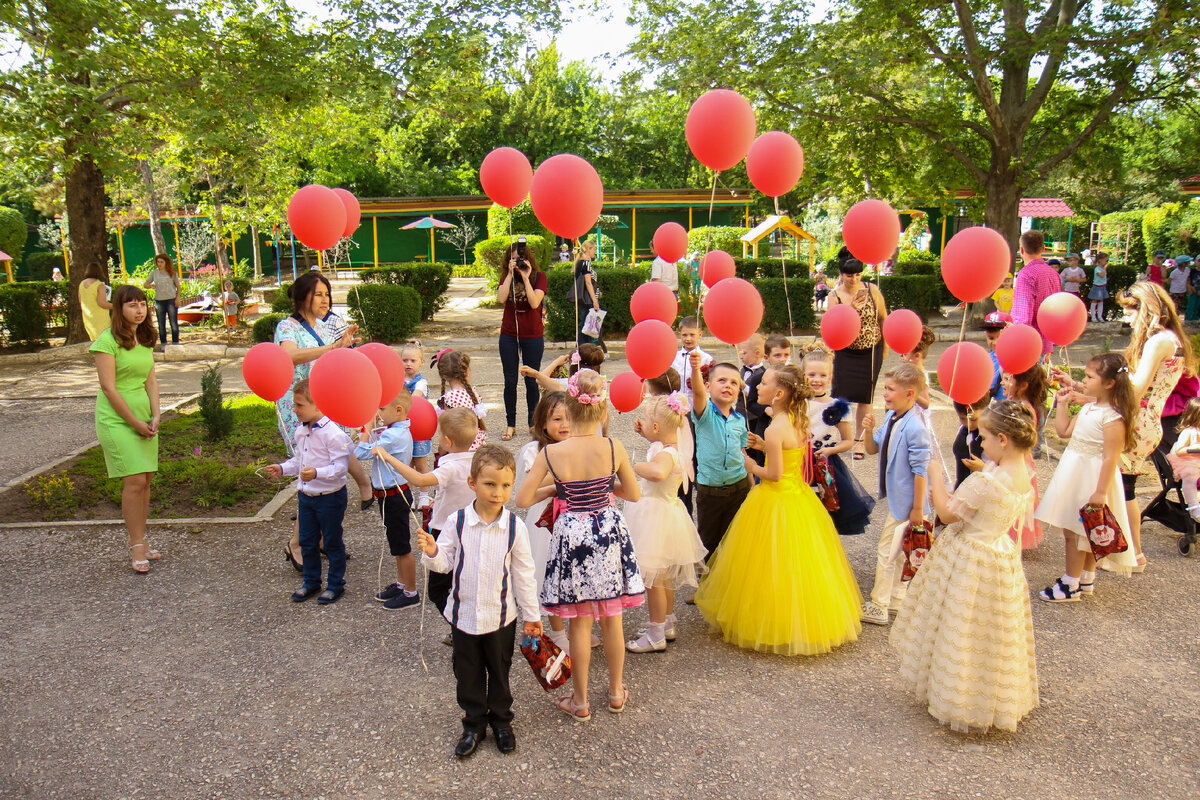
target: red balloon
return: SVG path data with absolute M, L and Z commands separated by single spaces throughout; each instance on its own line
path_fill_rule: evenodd
M 678 302 L 673 292 L 663 282 L 646 282 L 635 290 L 630 301 L 630 311 L 635 324 L 648 319 L 656 319 L 672 326 L 678 313 Z
M 521 151 L 511 147 L 501 147 L 493 150 L 484 158 L 479 171 L 480 183 L 485 193 L 496 203 L 507 208 L 512 208 L 520 204 L 528 195 L 533 174 L 529 161 Z
M 315 404 L 325 416 L 346 427 L 357 428 L 370 424 L 378 412 L 381 393 L 381 383 L 379 374 L 371 360 L 355 349 L 339 348 L 327 352 L 319 357 L 313 365 L 309 378 L 310 393 Z
M 889 204 L 881 200 L 869 199 L 855 204 L 847 213 L 843 221 L 843 240 L 853 256 L 865 264 L 876 264 L 891 258 L 897 247 L 901 231 L 899 216 Z
M 1086 308 L 1078 295 L 1063 291 L 1051 295 L 1043 301 L 1036 314 L 1037 326 L 1045 338 L 1058 345 L 1065 346 L 1072 344 L 1084 331 L 1088 321 Z
M 1008 326 L 1000 333 L 995 346 L 995 353 L 1000 366 L 1007 372 L 1014 375 L 1024 373 L 1038 363 L 1042 356 L 1043 343 L 1041 336 L 1036 329 L 1029 325 L 1018 324 Z
M 376 342 L 371 342 L 356 348 L 359 352 L 368 357 L 377 370 L 381 383 L 381 387 L 379 408 L 383 408 L 396 398 L 404 384 L 404 369 L 403 360 L 397 352 L 386 345 Z
M 975 403 L 989 391 L 995 376 L 993 363 L 987 350 L 973 342 L 961 342 L 953 345 L 946 350 L 938 360 L 937 373 L 942 390 L 957 402 L 965 404 Z
M 959 230 L 947 244 L 942 256 L 941 266 L 943 278 L 948 289 L 955 297 L 964 302 L 976 302 L 989 296 L 999 288 L 1013 263 L 1012 253 L 1008 243 L 1001 234 L 990 228 L 977 226 Z
M 911 353 L 919 344 L 923 331 L 924 326 L 919 316 L 914 312 L 908 309 L 901 308 L 893 311 L 887 316 L 882 327 L 882 333 L 887 346 L 897 353 L 902 354 Z
M 714 89 L 700 96 L 692 105 L 686 118 L 685 133 L 690 149 L 697 159 L 707 167 L 719 171 L 732 167 L 745 157 L 755 137 L 756 123 L 754 112 L 748 101 L 739 93 L 725 89 Z
M 338 197 L 342 203 L 346 214 L 346 223 L 343 232 L 343 237 L 349 237 L 356 231 L 359 226 L 361 217 L 361 210 L 359 202 L 355 196 L 347 190 L 340 188 L 333 188 L 332 190 Z
M 733 257 L 723 249 L 707 252 L 701 259 L 699 269 L 704 285 L 711 289 L 718 281 L 736 276 L 736 266 Z
M 626 339 L 626 357 L 631 370 L 644 379 L 657 378 L 670 368 L 676 353 L 676 336 L 670 325 L 657 319 L 647 319 L 633 326 Z
M 687 253 L 688 243 L 688 235 L 683 226 L 675 222 L 666 222 L 659 226 L 653 237 L 653 245 L 658 255 L 668 262 L 675 263 L 683 259 Z
M 592 229 L 603 207 L 603 184 L 594 167 L 584 159 L 574 154 L 559 154 L 548 159 L 539 166 L 533 175 L 529 193 L 535 216 L 551 231 L 564 239 L 578 239 Z
M 242 370 L 243 379 L 252 392 L 264 400 L 273 402 L 284 396 L 291 388 L 294 378 L 294 366 L 290 355 L 279 345 L 272 342 L 263 342 L 253 346 L 243 359 Z
M 425 397 L 415 396 L 408 417 L 410 421 L 410 432 L 414 441 L 429 441 L 436 435 L 438 420 L 436 409 Z
M 761 135 L 753 142 L 746 156 L 746 168 L 749 179 L 757 189 L 767 196 L 778 197 L 791 190 L 801 178 L 804 165 L 803 149 L 793 136 L 783 131 L 770 131 Z
M 763 301 L 756 288 L 746 280 L 734 277 L 721 280 L 711 288 L 703 304 L 703 317 L 710 331 L 721 341 L 735 345 L 743 342 L 757 331 L 761 323 L 764 310 Z
M 861 330 L 861 318 L 859 314 L 852 306 L 838 303 L 829 308 L 825 313 L 820 324 L 821 336 L 826 345 L 833 350 L 840 350 L 846 348 L 858 337 Z
M 313 184 L 299 188 L 290 199 L 287 212 L 288 224 L 297 239 L 310 248 L 316 250 L 325 250 L 333 247 L 344 234 L 346 227 L 346 209 L 338 195 L 325 186 Z
M 623 372 L 611 380 L 609 387 L 609 396 L 613 406 L 620 412 L 628 412 L 637 408 L 641 403 L 644 393 L 644 382 L 638 375 L 632 372 Z

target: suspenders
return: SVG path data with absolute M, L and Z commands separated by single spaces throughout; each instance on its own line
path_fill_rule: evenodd
M 511 554 L 515 542 L 516 528 L 516 515 L 509 512 L 508 539 L 507 548 L 504 563 L 500 597 L 500 627 L 503 628 L 507 623 L 507 601 L 509 589 Z M 454 570 L 453 592 L 452 623 L 457 629 L 459 618 L 459 611 L 461 603 L 460 594 L 460 584 L 461 574 L 465 564 L 465 559 L 463 555 L 462 535 L 465 524 L 465 509 L 457 512 L 455 519 L 455 528 L 459 541 L 459 558 Z

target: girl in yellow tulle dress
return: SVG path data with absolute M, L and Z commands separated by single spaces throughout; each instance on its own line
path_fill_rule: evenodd
M 859 617 L 861 594 L 831 518 L 806 481 L 804 470 L 809 442 L 805 402 L 810 393 L 798 367 L 787 365 L 767 370 L 758 389 L 758 402 L 773 409 L 774 417 L 762 440 L 752 436 L 752 444 L 766 451 L 766 467 L 760 467 L 747 457 L 746 469 L 761 479 L 744 501 L 710 563 L 710 573 L 697 592 L 694 600 L 708 622 L 729 642 L 745 648 L 789 655 L 809 655 L 828 652 L 844 643 L 856 640 L 861 628 Z

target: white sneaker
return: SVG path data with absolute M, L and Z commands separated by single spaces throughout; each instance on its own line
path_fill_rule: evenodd
M 860 620 L 866 622 L 878 625 L 887 625 L 889 621 L 888 607 L 877 604 L 871 600 L 867 600 L 863 605 L 860 614 Z
M 644 633 L 639 639 L 627 641 L 626 646 L 627 650 L 634 653 L 641 653 L 654 652 L 658 653 L 665 652 L 667 647 L 665 638 L 657 642 L 651 641 L 648 635 Z

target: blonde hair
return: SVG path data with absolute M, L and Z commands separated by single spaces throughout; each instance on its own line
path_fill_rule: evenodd
M 768 371 L 773 372 L 776 383 L 786 392 L 787 396 L 785 407 L 788 414 L 789 420 L 800 436 L 802 442 L 807 442 L 809 425 L 807 409 L 807 400 L 813 396 L 806 379 L 798 366 L 789 364 L 773 367 Z
M 1137 309 L 1137 315 L 1131 325 L 1131 338 L 1124 354 L 1131 371 L 1137 370 L 1143 348 L 1150 337 L 1163 330 L 1168 330 L 1175 334 L 1183 352 L 1186 374 L 1193 375 L 1196 371 L 1196 365 L 1189 338 L 1185 333 L 1172 299 L 1162 286 L 1149 281 L 1137 281 L 1127 291 L 1118 296 L 1117 301 L 1123 308 Z
M 417 353 L 419 361 L 423 361 L 423 347 L 420 341 L 413 340 L 405 342 L 401 347 L 399 351 L 402 357 L 405 352 L 415 351 Z
M 669 406 L 670 395 L 658 395 L 649 399 L 645 407 L 645 413 L 648 419 L 658 424 L 666 431 L 676 431 L 684 424 L 686 411 L 676 411 Z
M 903 363 L 888 370 L 884 375 L 885 380 L 891 380 L 903 387 L 918 392 L 925 388 L 926 380 L 924 372 L 911 364 Z
M 801 364 L 806 367 L 810 363 L 825 363 L 832 364 L 833 358 L 833 353 L 824 343 L 817 341 L 803 350 L 801 356 Z
M 1006 399 L 994 402 L 982 411 L 978 418 L 978 424 L 994 434 L 1006 436 L 1017 449 L 1023 451 L 1029 450 L 1037 443 L 1038 435 L 1037 421 L 1035 415 L 1026 404 L 1018 400 Z
M 402 384 L 397 395 L 382 408 L 387 408 L 396 406 L 404 409 L 406 413 L 411 410 L 413 399 L 409 390 Z
M 569 385 L 566 407 L 569 419 L 575 423 L 592 423 L 600 421 L 606 412 L 606 406 L 603 401 L 606 394 L 605 381 L 599 373 L 590 369 L 582 369 L 573 376 Z M 599 397 L 600 402 L 582 403 L 579 398 L 585 395 L 594 400 Z M 572 384 L 576 392 L 572 395 Z
M 478 418 L 472 411 L 462 408 L 453 408 L 443 412 L 439 417 L 438 426 L 441 434 L 450 440 L 455 447 L 467 448 L 474 442 L 479 430 Z

